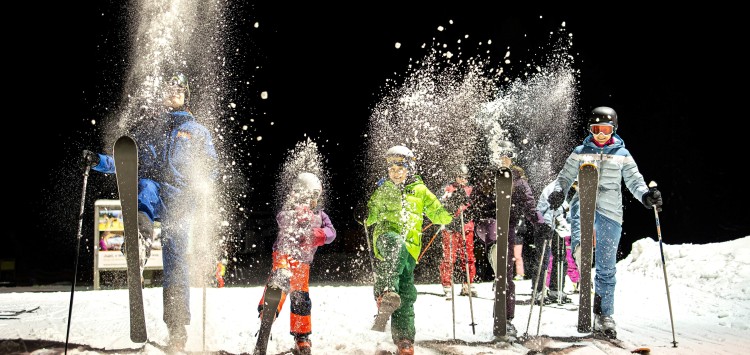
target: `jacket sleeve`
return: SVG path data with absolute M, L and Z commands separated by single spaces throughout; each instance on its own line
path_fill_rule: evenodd
M 517 180 L 518 184 L 515 188 L 519 189 L 521 193 L 521 201 L 519 201 L 522 206 L 520 206 L 526 218 L 533 222 L 535 224 L 541 224 L 545 223 L 544 217 L 542 215 L 537 209 L 536 202 L 534 198 L 530 187 L 527 182 L 523 177 Z
M 336 231 L 329 217 L 324 211 L 320 211 L 322 222 L 321 227 L 324 231 L 326 236 L 325 240 L 325 244 L 329 244 L 333 242 L 337 235 Z
M 633 158 L 627 151 L 622 168 L 622 176 L 626 186 L 628 189 L 638 201 L 642 201 L 642 196 L 648 191 L 648 187 Z
M 423 197 L 424 213 L 433 224 L 446 225 L 450 223 L 453 218 L 451 214 L 445 209 L 438 199 L 429 189 L 425 189 L 425 192 Z
M 115 166 L 113 157 L 105 154 L 98 154 L 100 159 L 99 164 L 93 167 L 92 169 L 99 172 L 109 174 L 115 173 Z

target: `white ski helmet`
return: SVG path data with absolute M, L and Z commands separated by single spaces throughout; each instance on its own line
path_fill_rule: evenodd
M 416 169 L 416 159 L 412 151 L 408 148 L 404 146 L 398 145 L 392 147 L 388 149 L 385 155 L 386 160 L 388 164 L 398 164 L 403 166 L 407 168 L 412 175 Z
M 309 194 L 315 197 L 321 196 L 322 190 L 322 184 L 319 178 L 314 174 L 307 172 L 302 173 L 298 174 L 293 186 L 294 191 L 303 194 Z
M 468 168 L 465 164 L 461 163 L 456 166 L 455 171 L 456 176 L 464 177 L 468 177 L 469 173 L 469 169 Z

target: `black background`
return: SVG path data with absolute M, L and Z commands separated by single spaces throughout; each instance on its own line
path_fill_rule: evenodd
M 252 167 L 246 177 L 251 188 L 246 204 L 247 229 L 258 228 L 254 221 L 267 217 L 266 203 L 272 198 L 274 175 L 288 150 L 306 134 L 327 142 L 321 149 L 332 171 L 331 188 L 334 194 L 329 212 L 340 233 L 335 244 L 321 249 L 322 259 L 340 253 L 360 258 L 355 252 L 363 243 L 361 228 L 354 222 L 350 208 L 368 197 L 355 194 L 369 114 L 386 79 L 405 71 L 410 58 L 423 56 L 422 42 L 430 44 L 438 26 L 448 26 L 450 30 L 492 40 L 495 54 L 510 46 L 516 59 L 532 55 L 564 21 L 573 38 L 581 110 L 603 105 L 614 107 L 620 118 L 620 133 L 647 180 L 657 180 L 666 204 L 660 216 L 664 241 L 669 244 L 718 242 L 750 235 L 748 197 L 745 173 L 747 157 L 745 100 L 746 84 L 744 24 L 731 8 L 652 9 L 644 6 L 601 8 L 488 8 L 482 3 L 464 2 L 460 5 L 436 6 L 426 2 L 408 6 L 389 2 L 354 3 L 343 6 L 283 3 L 251 4 L 230 4 L 233 41 L 256 55 L 228 58 L 236 76 L 253 83 L 242 92 L 238 111 L 264 115 L 253 127 L 265 139 L 253 143 Z M 83 175 L 77 165 L 81 149 L 102 150 L 99 130 L 89 122 L 113 110 L 122 94 L 118 85 L 126 73 L 132 5 L 125 2 L 67 3 L 38 8 L 21 8 L 10 15 L 20 17 L 21 26 L 4 25 L 4 76 L 5 150 L 10 159 L 4 171 L 6 191 L 0 257 L 16 261 L 15 281 L 19 284 L 69 282 L 73 276 Z M 90 284 L 93 199 L 117 197 L 113 178 L 94 173 L 88 177 L 78 281 Z M 654 215 L 626 192 L 622 250 L 623 254 L 634 240 L 656 236 Z M 270 258 L 268 250 L 244 258 Z M 264 89 L 272 94 L 269 100 L 256 99 Z M 244 231 L 234 238 L 249 237 Z

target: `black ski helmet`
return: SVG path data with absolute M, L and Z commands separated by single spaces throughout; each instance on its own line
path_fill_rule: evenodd
M 616 112 L 612 108 L 604 106 L 600 106 L 593 109 L 589 117 L 588 122 L 589 126 L 596 124 L 611 124 L 616 130 L 618 127 L 618 121 Z

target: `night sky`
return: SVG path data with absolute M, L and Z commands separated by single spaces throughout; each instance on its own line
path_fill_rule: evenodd
M 620 118 L 619 132 L 647 181 L 658 181 L 666 205 L 660 215 L 664 241 L 669 244 L 718 242 L 750 235 L 747 178 L 736 171 L 746 168 L 747 154 L 745 109 L 736 93 L 746 92 L 745 57 L 740 55 L 747 41 L 739 30 L 745 25 L 731 9 L 682 9 L 678 12 L 645 8 L 491 9 L 473 5 L 408 8 L 382 1 L 342 7 L 324 4 L 230 5 L 233 43 L 257 55 L 228 58 L 235 76 L 253 84 L 240 88 L 239 112 L 265 117 L 253 126 L 264 139 L 253 143 L 252 167 L 246 174 L 252 189 L 245 209 L 260 213 L 273 196 L 273 175 L 283 162 L 285 152 L 307 134 L 324 143 L 322 150 L 332 171 L 331 189 L 337 194 L 329 212 L 340 234 L 361 232 L 348 208 L 368 196 L 356 196 L 357 163 L 362 157 L 369 113 L 385 80 L 405 71 L 410 59 L 424 55 L 421 43 L 431 43 L 438 26 L 454 22 L 449 31 L 492 40 L 495 56 L 509 48 L 520 61 L 531 56 L 564 21 L 573 38 L 574 67 L 579 70 L 579 107 L 582 112 L 599 105 L 614 107 Z M 73 2 L 20 11 L 22 28 L 5 28 L 5 88 L 6 155 L 11 157 L 4 180 L 10 191 L 0 246 L 0 258 L 15 259 L 18 284 L 70 281 L 73 269 L 83 177 L 77 164 L 82 149 L 103 150 L 99 129 L 89 122 L 109 113 L 122 97 L 119 85 L 127 71 L 131 5 L 124 2 L 81 4 Z M 100 198 L 116 198 L 114 179 L 94 172 L 88 177 L 79 281 L 90 282 L 93 200 Z M 654 215 L 625 191 L 625 220 L 621 247 L 646 236 L 655 236 Z M 347 251 L 358 235 L 329 248 Z M 270 92 L 270 100 L 258 100 L 260 90 Z

